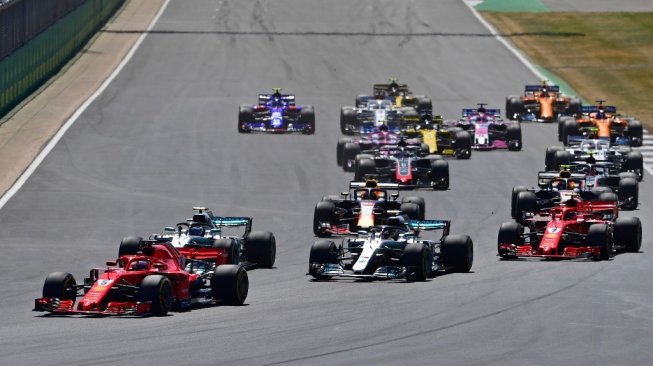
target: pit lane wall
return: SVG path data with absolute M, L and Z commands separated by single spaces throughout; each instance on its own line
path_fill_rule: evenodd
M 91 38 L 127 0 L 19 0 L 9 6 L 0 8 L 0 119 L 62 68 Z

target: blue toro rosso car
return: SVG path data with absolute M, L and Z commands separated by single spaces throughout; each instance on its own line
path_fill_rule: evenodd
M 239 109 L 238 126 L 239 133 L 263 132 L 274 133 L 294 133 L 313 134 L 315 131 L 315 120 L 314 109 L 312 105 L 300 106 L 295 106 L 295 96 L 291 94 L 281 94 L 281 88 L 273 88 L 273 94 L 259 94 L 257 105 L 242 104 Z

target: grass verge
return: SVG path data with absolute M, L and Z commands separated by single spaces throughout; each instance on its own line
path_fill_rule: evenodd
M 653 13 L 516 13 L 482 12 L 483 16 L 495 26 L 499 32 L 506 36 L 536 64 L 563 79 L 589 104 L 599 99 L 605 99 L 609 105 L 615 105 L 621 113 L 632 115 L 640 119 L 649 131 L 653 132 L 653 41 Z

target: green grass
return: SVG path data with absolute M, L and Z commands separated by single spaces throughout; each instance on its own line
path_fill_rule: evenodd
M 653 13 L 516 13 L 482 12 L 483 16 L 516 45 L 535 63 L 564 80 L 586 101 L 592 103 L 598 99 L 606 99 L 608 104 L 616 106 L 621 113 L 632 115 L 638 118 L 653 132 Z

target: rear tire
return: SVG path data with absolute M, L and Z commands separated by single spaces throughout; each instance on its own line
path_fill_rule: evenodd
M 516 215 L 516 207 L 517 197 L 520 192 L 524 192 L 529 190 L 529 187 L 525 186 L 516 186 L 512 188 L 511 201 L 511 216 L 513 219 L 517 218 Z
M 346 126 L 349 126 L 352 128 L 358 126 L 357 118 L 355 109 L 351 107 L 342 107 L 341 110 L 340 121 L 340 125 L 341 133 L 345 135 L 354 135 L 356 131 L 348 130 Z
M 143 245 L 143 238 L 139 236 L 129 236 L 122 239 L 120 243 L 118 257 L 121 257 L 127 255 L 134 255 L 138 254 L 141 250 Z
M 564 123 L 563 128 L 563 132 L 562 141 L 565 146 L 569 145 L 568 144 L 568 138 L 571 136 L 577 136 L 580 134 L 579 130 L 578 123 L 574 120 L 567 119 Z
M 377 170 L 375 161 L 373 159 L 365 158 L 357 161 L 355 165 L 355 169 L 354 180 L 358 182 L 362 182 L 365 181 L 365 175 L 377 175 Z
M 425 202 L 424 198 L 417 196 L 409 196 L 402 198 L 402 199 L 401 203 L 413 203 L 418 205 L 420 209 L 420 220 L 424 220 L 425 216 Z
M 528 191 L 523 192 L 518 192 L 515 203 L 515 218 L 519 223 L 524 217 L 524 213 L 534 213 L 538 211 L 537 204 L 537 198 L 534 192 Z
M 407 215 L 410 220 L 421 220 L 420 213 L 420 207 L 418 204 L 414 203 L 402 203 L 400 207 L 400 211 Z
M 214 239 L 212 246 L 212 248 L 224 250 L 227 255 L 225 263 L 220 264 L 238 264 L 240 261 L 240 252 L 237 244 L 234 239 L 230 238 L 221 238 L 219 239 Z
M 220 302 L 224 305 L 238 306 L 243 304 L 247 298 L 249 287 L 249 283 L 247 271 L 243 267 L 236 265 L 223 265 L 217 267 L 211 277 L 210 283 L 213 296 L 214 299 Z
M 629 177 L 619 179 L 619 187 L 617 195 L 621 204 L 621 208 L 625 210 L 635 210 L 638 205 L 638 184 L 637 180 Z M 627 202 L 627 204 L 624 203 Z
M 342 161 L 343 163 L 342 157 L 344 149 L 345 144 L 352 142 L 350 138 L 340 138 L 338 139 L 337 148 L 337 164 L 338 166 L 342 166 Z
M 545 160 L 545 171 L 550 171 L 557 170 L 553 167 L 555 167 L 555 155 L 557 151 L 563 151 L 563 148 L 559 146 L 549 146 L 551 147 L 547 147 L 546 151 Z
M 641 147 L 643 142 L 643 127 L 641 122 L 637 120 L 629 120 L 626 134 L 631 140 L 630 145 L 634 147 Z
M 522 148 L 522 133 L 520 124 L 512 124 L 507 126 L 507 130 L 506 137 L 509 151 L 520 151 Z
M 471 156 L 471 135 L 466 131 L 457 131 L 454 135 L 454 139 L 453 146 L 456 151 L 456 159 L 469 159 Z
M 354 164 L 356 156 L 361 153 L 361 148 L 359 144 L 353 142 L 349 142 L 344 145 L 341 165 L 342 165 L 344 171 L 353 172 L 354 170 Z

